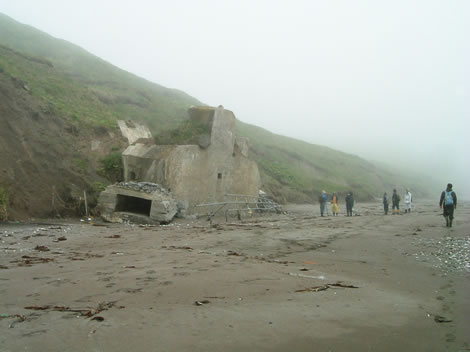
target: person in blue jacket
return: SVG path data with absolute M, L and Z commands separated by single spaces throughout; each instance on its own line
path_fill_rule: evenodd
M 324 214 L 326 207 L 328 199 L 328 195 L 327 195 L 325 190 L 323 190 L 319 198 L 320 207 L 320 211 L 322 218 L 324 215 Z

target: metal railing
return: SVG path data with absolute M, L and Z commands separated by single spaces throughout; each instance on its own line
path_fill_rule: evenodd
M 202 208 L 206 207 L 208 212 L 203 215 L 208 217 L 210 221 L 214 216 L 223 214 L 227 222 L 229 217 L 237 217 L 239 221 L 244 216 L 252 216 L 256 214 L 269 213 L 283 213 L 280 205 L 272 200 L 264 196 L 256 196 L 237 194 L 224 194 L 224 201 L 218 202 L 197 204 L 195 207 Z

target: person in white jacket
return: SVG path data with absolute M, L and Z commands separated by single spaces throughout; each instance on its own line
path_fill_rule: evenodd
M 405 209 L 405 213 L 410 213 L 411 211 L 412 199 L 412 195 L 409 189 L 406 189 L 406 192 L 404 197 Z

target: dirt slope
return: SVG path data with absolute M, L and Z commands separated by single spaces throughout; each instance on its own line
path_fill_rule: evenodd
M 114 142 L 107 130 L 79 130 L 62 118 L 51 113 L 30 94 L 26 83 L 12 77 L 4 72 L 0 72 L 0 184 L 9 194 L 9 218 L 18 219 L 29 217 L 43 217 L 76 212 L 77 196 L 85 190 L 91 191 L 91 177 L 98 179 L 94 171 L 100 157 L 105 154 Z M 92 153 L 91 148 L 92 139 L 97 147 Z M 55 196 L 54 205 L 52 201 L 54 192 Z M 84 164 L 85 159 L 90 164 Z M 62 201 L 69 203 L 64 205 Z

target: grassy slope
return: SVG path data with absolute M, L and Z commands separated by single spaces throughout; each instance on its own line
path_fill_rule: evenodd
M 166 88 L 148 81 L 116 67 L 97 57 L 92 55 L 83 49 L 66 41 L 57 39 L 31 27 L 19 23 L 0 13 L 0 43 L 28 56 L 33 60 L 41 60 L 45 62 L 44 69 L 39 72 L 17 65 L 13 62 L 7 62 L 4 68 L 17 77 L 28 82 L 33 94 L 44 100 L 66 117 L 93 124 L 108 126 L 114 125 L 117 118 L 122 119 L 130 118 L 146 122 L 153 131 L 174 127 L 176 123 L 186 118 L 187 106 L 200 104 L 200 102 L 181 91 Z
M 404 184 L 412 188 L 420 195 L 426 194 L 426 187 L 416 180 L 409 177 L 405 179 L 384 167 L 379 167 L 367 161 L 356 156 L 340 152 L 327 147 L 314 145 L 287 137 L 274 134 L 259 127 L 239 123 L 238 128 L 239 134 L 250 138 L 251 147 L 251 155 L 261 167 L 264 186 L 277 195 L 288 200 L 293 196 L 297 198 L 306 200 L 316 198 L 323 188 L 329 192 L 336 191 L 343 194 L 350 190 L 354 192 L 358 199 L 369 199 L 380 196 L 381 192 L 386 191 L 390 192 L 398 184 Z
M 0 13 L 0 69 L 27 84 L 32 94 L 48 109 L 72 123 L 81 125 L 113 127 L 117 119 L 132 119 L 145 122 L 155 135 L 167 129 L 173 128 L 187 117 L 186 111 L 189 106 L 200 104 L 196 99 L 180 91 L 160 86 L 115 67 L 75 45 L 52 37 L 31 27 L 19 23 Z M 292 201 L 313 199 L 321 189 L 342 192 L 352 189 L 359 198 L 370 198 L 378 195 L 385 189 L 389 190 L 397 183 L 410 185 L 420 193 L 425 193 L 425 187 L 408 179 L 401 179 L 391 172 L 355 156 L 339 152 L 329 148 L 310 144 L 286 137 L 273 134 L 261 128 L 239 122 L 237 126 L 240 135 L 249 137 L 252 146 L 251 155 L 259 164 L 264 188 L 281 199 Z

